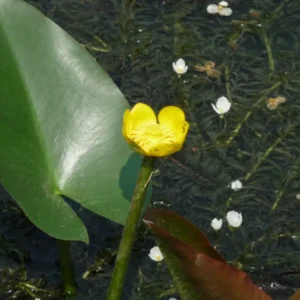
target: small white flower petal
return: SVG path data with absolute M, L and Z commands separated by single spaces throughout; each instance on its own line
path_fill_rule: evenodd
M 184 68 L 186 64 L 185 65 L 185 61 L 181 58 L 176 61 L 176 66 L 180 68 Z
M 219 10 L 219 14 L 223 16 L 228 16 L 232 15 L 232 9 L 226 7 L 224 8 L 223 8 Z
M 173 67 L 174 71 L 178 74 L 184 74 L 187 70 L 188 67 L 186 65 L 184 60 L 180 58 L 180 59 L 177 60 L 175 64 L 173 61 Z
M 158 262 L 163 260 L 163 256 L 158 246 L 153 247 L 150 251 L 149 254 L 148 254 L 150 258 L 154 261 Z
M 216 106 L 212 103 L 213 104 L 211 104 L 216 113 L 221 114 L 221 113 Z
M 211 222 L 211 227 L 215 230 L 220 230 L 222 226 L 223 222 L 223 220 L 221 219 L 214 218 Z
M 220 114 L 224 114 L 228 112 L 230 110 L 231 104 L 226 97 L 223 96 L 219 98 L 216 103 L 216 106 L 220 113 Z
M 215 14 L 219 13 L 219 9 L 217 5 L 213 4 L 209 5 L 207 7 L 207 12 L 210 14 Z
M 227 222 L 228 220 L 229 225 L 235 228 L 241 227 L 240 226 L 242 223 L 242 214 L 235 211 L 229 211 L 226 216 Z
M 226 7 L 228 6 L 228 2 L 224 1 L 223 1 L 219 2 L 220 7 L 221 6 Z
M 243 187 L 243 185 L 241 181 L 237 180 L 234 181 L 230 183 L 232 184 L 230 185 L 231 189 L 234 189 L 232 190 L 237 191 Z
M 173 62 L 172 67 L 173 65 L 173 69 L 176 73 L 177 72 L 177 68 L 175 62 Z

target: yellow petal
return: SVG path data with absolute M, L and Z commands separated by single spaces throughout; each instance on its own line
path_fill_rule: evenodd
M 134 128 L 152 124 L 157 124 L 157 119 L 155 114 L 151 107 L 145 104 L 141 103 L 137 103 L 131 110 L 129 118 L 132 124 L 132 128 L 134 129 Z
M 127 132 L 129 132 L 131 126 L 130 117 L 130 110 L 128 109 L 126 109 L 123 116 L 123 121 L 122 132 L 124 137 L 127 138 Z
M 179 108 L 175 106 L 167 106 L 161 110 L 158 116 L 158 120 L 161 126 L 166 128 L 172 132 L 174 134 L 175 138 L 175 142 L 181 144 L 184 142 L 189 126 L 188 122 L 186 121 L 185 120 L 185 115 L 183 111 Z
M 146 154 L 147 156 L 162 157 L 168 156 L 178 151 L 182 148 L 182 143 L 171 143 L 173 144 L 167 143 L 160 143 L 162 144 L 152 145 L 152 147 L 148 149 Z

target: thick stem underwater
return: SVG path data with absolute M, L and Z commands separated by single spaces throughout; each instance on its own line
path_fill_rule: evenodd
M 107 300 L 117 300 L 121 299 L 122 290 L 124 282 L 132 248 L 136 234 L 137 227 L 140 220 L 147 188 L 149 182 L 153 171 L 154 163 L 154 157 L 144 157 L 142 165 L 137 182 L 132 198 L 131 202 L 131 206 L 127 217 L 122 236 L 118 251 L 114 269 L 110 285 L 107 296 Z
M 70 247 L 70 241 L 60 240 L 57 239 L 57 245 L 59 252 L 59 259 L 61 271 L 63 279 L 64 287 L 64 293 L 69 296 L 76 296 L 77 294 L 77 285 L 75 277 L 73 263 L 71 258 Z

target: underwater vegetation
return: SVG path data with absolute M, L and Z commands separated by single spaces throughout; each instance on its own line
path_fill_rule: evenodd
M 249 274 L 250 278 L 274 299 L 291 296 L 300 285 L 300 200 L 300 102 L 299 98 L 300 84 L 300 4 L 297 0 L 228 1 L 228 6 L 218 7 L 218 1 L 171 0 L 167 1 L 146 1 L 46 0 L 27 1 L 64 29 L 93 55 L 95 59 L 110 76 L 133 107 L 137 103 L 148 104 L 157 113 L 166 106 L 178 106 L 184 111 L 189 127 L 185 143 L 180 141 L 181 150 L 170 156 L 157 159 L 151 181 L 153 189 L 151 207 L 170 209 L 188 219 L 205 233 L 212 245 L 227 262 Z M 3 190 L 1 198 L 0 254 L 1 258 L 0 294 L 3 299 L 61 299 L 61 288 L 55 244 L 38 232 Z M 122 227 L 99 216 L 94 216 L 84 208 L 78 212 L 86 221 L 91 237 L 89 246 L 80 243 L 70 246 L 82 299 L 103 299 L 104 291 L 108 288 Z M 161 255 L 152 251 L 157 245 L 149 229 L 142 224 L 134 245 L 124 292 L 124 299 L 180 299 L 163 257 L 153 261 L 149 256 Z M 47 244 L 48 252 L 44 271 L 36 266 L 44 250 L 41 240 Z M 208 5 L 216 5 L 219 13 L 210 14 L 213 8 Z M 231 13 L 220 13 L 225 8 L 230 8 Z

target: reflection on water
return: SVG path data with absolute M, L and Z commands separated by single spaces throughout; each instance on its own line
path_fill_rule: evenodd
M 251 274 L 252 279 L 276 299 L 286 299 L 300 283 L 300 234 L 299 227 L 300 203 L 296 196 L 300 194 L 300 133 L 299 129 L 300 103 L 298 96 L 300 91 L 300 5 L 297 1 L 278 0 L 228 1 L 233 14 L 229 16 L 213 15 L 208 13 L 206 7 L 217 2 L 189 0 L 181 1 L 128 1 L 130 5 L 121 5 L 119 1 L 79 0 L 33 0 L 29 1 L 69 33 L 89 51 L 112 77 L 131 104 L 145 102 L 157 110 L 166 105 L 178 105 L 184 109 L 191 124 L 188 140 L 183 151 L 168 158 L 159 160 L 154 178 L 153 205 L 157 207 L 169 207 L 192 221 L 205 232 L 226 259 Z M 126 292 L 128 299 L 165 299 L 176 296 L 176 291 L 164 264 L 158 264 L 149 260 L 148 251 L 154 244 L 153 238 L 147 233 L 141 232 L 141 237 L 135 246 Z M 95 238 L 89 248 L 78 245 L 74 246 L 74 256 L 79 255 L 77 268 L 79 277 L 93 261 L 95 250 L 117 247 L 119 227 L 110 235 L 103 234 L 103 226 L 96 226 L 101 218 L 89 216 L 91 229 L 95 232 L 94 237 L 102 232 L 103 240 Z M 107 286 L 112 265 L 103 262 L 100 276 L 80 281 L 84 299 L 101 299 Z M 232 209 L 243 214 L 243 224 L 232 234 L 225 221 L 226 213 Z M 222 95 L 232 104 L 229 111 L 221 117 L 212 107 Z M 171 64 L 183 57 L 188 67 L 187 72 L 179 77 L 174 71 Z M 210 224 L 215 217 L 225 219 L 219 234 L 215 233 Z M 229 187 L 236 179 L 242 183 L 242 188 L 236 190 Z M 115 226 L 106 221 L 105 232 L 109 232 Z M 37 275 L 35 264 L 31 264 L 30 274 Z M 54 273 L 57 266 L 53 265 L 48 275 Z M 59 280 L 57 276 L 50 276 L 54 282 Z

